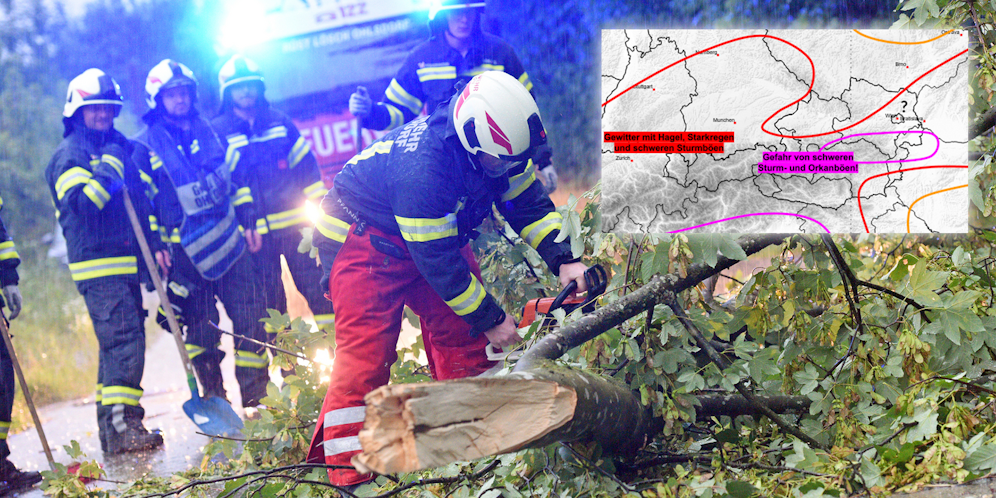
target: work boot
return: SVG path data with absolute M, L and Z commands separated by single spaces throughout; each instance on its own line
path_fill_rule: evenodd
M 96 408 L 97 416 L 98 434 L 102 453 L 107 453 L 107 442 L 106 435 L 107 433 L 105 420 L 107 408 L 102 405 L 100 401 L 97 401 Z
M 202 397 L 206 398 L 211 397 L 219 397 L 227 400 L 227 394 L 223 385 L 223 379 L 220 367 L 220 360 L 216 361 L 205 361 L 201 360 L 192 362 L 203 389 Z
M 10 492 L 34 486 L 42 480 L 42 476 L 39 472 L 31 471 L 26 472 L 17 469 L 8 459 L 4 459 L 0 464 L 0 497 Z
M 158 430 L 151 432 L 147 430 L 140 423 L 136 425 L 128 425 L 124 432 L 118 433 L 110 429 L 106 437 L 107 441 L 107 453 L 112 454 L 116 454 L 146 450 L 156 448 L 162 446 L 164 442 L 162 435 Z

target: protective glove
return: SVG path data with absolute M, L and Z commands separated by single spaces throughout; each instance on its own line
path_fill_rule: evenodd
M 547 195 L 553 193 L 557 188 L 558 176 L 553 165 L 551 164 L 542 169 L 538 170 Z
M 358 86 L 356 92 L 352 93 L 349 100 L 348 106 L 350 113 L 357 117 L 362 118 L 370 114 L 373 103 L 369 96 L 366 88 L 362 86 Z
M 120 144 L 112 142 L 105 145 L 101 150 L 101 154 L 104 155 L 112 156 L 114 159 L 102 161 L 110 166 L 120 178 L 124 179 L 124 160 L 126 156 L 126 152 Z
M 322 289 L 324 297 L 332 304 L 331 297 L 329 291 L 330 274 L 326 273 L 321 277 L 318 286 Z
M 22 308 L 22 297 L 17 285 L 15 284 L 3 287 L 2 291 L 10 314 L 8 318 L 11 320 L 15 319 L 19 314 Z

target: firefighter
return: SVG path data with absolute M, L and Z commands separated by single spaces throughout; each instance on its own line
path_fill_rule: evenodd
M 468 242 L 476 234 L 474 230 L 496 207 L 526 242 L 536 249 L 563 285 L 576 280 L 580 292 L 586 290 L 583 274 L 587 267 L 572 257 L 569 240 L 556 242 L 562 221 L 527 160 L 547 139 L 536 104 L 525 87 L 511 75 L 491 70 L 475 77 L 446 106 L 391 132 L 348 161 L 321 205 L 325 213 L 318 223 L 316 237 L 322 263 L 331 270 L 329 294 L 336 309 L 336 360 L 308 457 L 310 461 L 345 466 L 360 449 L 357 436 L 364 419 L 363 396 L 388 382 L 405 304 L 419 316 L 431 374 L 437 380 L 477 375 L 493 365 L 484 352 L 488 342 L 504 348 L 520 341 L 514 321 L 485 290 Z M 349 469 L 328 471 L 334 485 L 356 485 L 372 478 Z
M 281 278 L 281 254 L 283 255 L 297 288 L 307 300 L 319 327 L 331 326 L 334 318 L 331 307 L 319 285 L 322 275 L 321 269 L 309 255 L 298 251 L 301 240 L 300 229 L 310 224 L 305 203 L 313 202 L 316 208 L 326 191 L 318 166 L 308 144 L 288 116 L 270 106 L 264 96 L 265 88 L 262 72 L 252 60 L 236 55 L 224 63 L 218 75 L 222 103 L 219 115 L 211 121 L 212 127 L 227 146 L 227 154 L 237 158 L 236 169 L 241 169 L 248 179 L 251 195 L 259 216 L 254 225 L 262 237 L 262 248 L 254 257 L 266 283 L 266 306 L 286 314 L 287 306 Z
M 349 110 L 355 116 L 362 119 L 363 127 L 375 130 L 393 129 L 414 119 L 426 107 L 428 113 L 432 113 L 440 103 L 447 103 L 453 94 L 455 83 L 489 70 L 503 71 L 515 77 L 531 92 L 533 86 L 523 66 L 511 46 L 499 37 L 483 32 L 480 19 L 485 6 L 484 0 L 443 0 L 440 6 L 432 9 L 429 14 L 430 39 L 412 50 L 385 91 L 382 101 L 374 105 L 365 87 L 359 87 L 349 98 Z M 540 178 L 550 194 L 557 188 L 557 174 L 551 163 L 551 153 L 548 146 L 538 147 L 534 157 Z
M 122 191 L 124 185 L 137 194 L 147 191 L 141 173 L 131 158 L 132 144 L 114 127 L 113 122 L 123 105 L 119 85 L 100 69 L 89 69 L 70 81 L 63 113 L 64 137 L 47 168 L 45 175 L 67 243 L 70 274 L 86 304 L 100 346 L 97 387 L 97 419 L 102 451 L 112 454 L 154 448 L 164 444 L 159 432 L 150 432 L 141 424 L 145 413 L 140 403 L 145 351 L 144 311 L 140 289 L 139 247 L 125 208 Z M 149 208 L 146 196 L 132 195 L 138 211 L 148 217 Z
M 7 441 L 8 432 L 11 424 L 12 410 L 15 392 L 13 364 L 8 349 L 0 346 L 0 497 L 10 492 L 32 486 L 42 480 L 41 473 L 33 471 L 25 472 L 17 469 L 9 459 L 10 451 Z M 0 300 L 0 305 L 7 308 L 10 320 L 15 319 L 21 311 L 22 299 L 18 286 L 19 277 L 16 269 L 20 261 L 14 242 L 9 235 L 2 220 L 0 220 L 0 286 L 3 296 Z M 4 202 L 0 197 L 0 211 Z
M 156 258 L 169 272 L 168 296 L 186 330 L 186 347 L 206 396 L 227 398 L 219 365 L 224 355 L 218 348 L 221 333 L 209 324 L 219 322 L 215 296 L 219 298 L 232 320 L 235 334 L 261 341 L 267 339 L 263 326 L 258 320 L 266 316 L 262 283 L 246 250 L 257 252 L 261 246 L 260 235 L 254 228 L 256 216 L 248 186 L 232 172 L 233 160 L 207 122 L 196 111 L 197 82 L 192 72 L 184 65 L 166 58 L 150 70 L 146 81 L 147 103 L 150 109 L 142 118 L 147 127 L 134 138 L 136 145 L 134 155 L 136 162 L 149 168 L 153 187 L 154 227 L 168 244 L 168 249 L 157 253 Z M 244 407 L 255 407 L 266 393 L 269 362 L 263 347 L 236 337 L 235 342 L 236 374 Z

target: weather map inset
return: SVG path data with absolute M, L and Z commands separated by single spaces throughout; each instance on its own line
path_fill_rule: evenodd
M 966 233 L 968 226 L 968 36 L 958 30 L 602 30 L 602 230 L 629 233 L 798 233 Z

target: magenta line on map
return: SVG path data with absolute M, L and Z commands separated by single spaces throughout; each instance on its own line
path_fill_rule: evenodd
M 829 229 L 818 221 L 810 217 L 792 213 L 770 212 L 766 212 L 764 213 L 755 213 L 745 214 L 718 220 L 703 224 L 668 232 L 666 233 L 677 233 L 715 224 L 740 218 L 755 216 L 780 215 L 802 218 L 815 223 L 828 233 L 831 233 Z
M 857 164 L 876 164 L 895 163 L 919 161 L 929 159 L 936 155 L 939 150 L 941 142 L 938 136 L 930 131 L 922 130 L 908 130 L 906 131 L 895 131 L 875 132 L 854 134 L 830 141 L 820 147 L 819 151 L 823 151 L 827 146 L 833 143 L 844 140 L 848 138 L 859 136 L 873 135 L 890 134 L 915 133 L 925 133 L 933 136 L 937 141 L 937 145 L 934 152 L 930 155 L 923 158 L 898 160 L 890 161 L 868 161 L 870 162 L 857 161 Z

